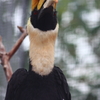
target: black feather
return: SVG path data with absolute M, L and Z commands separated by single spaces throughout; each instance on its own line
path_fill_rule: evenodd
M 6 95 L 5 100 L 71 100 L 70 95 L 69 88 L 66 80 L 62 72 L 58 67 L 54 67 L 54 68 L 50 74 L 46 76 L 43 76 L 39 75 L 36 73 L 32 71 L 31 70 L 27 72 L 25 69 L 20 69 L 15 72 L 12 77 L 8 84 L 7 92 Z
M 69 91 L 69 87 L 66 79 L 62 71 L 59 67 L 55 67 L 55 76 L 58 87 L 58 89 L 59 95 L 61 100 L 71 100 L 71 95 Z
M 57 20 L 56 11 L 53 11 L 53 7 L 51 6 L 42 10 L 42 14 L 41 17 L 38 18 L 38 17 L 41 12 L 41 10 L 38 10 L 34 9 L 31 14 L 31 22 L 35 29 L 36 28 L 37 28 L 43 31 L 52 30 L 54 30 L 56 26 L 57 22 Z
M 27 75 L 27 70 L 25 69 L 18 69 L 12 76 L 12 77 L 9 82 L 7 88 L 7 90 L 5 100 L 14 100 L 16 99 L 13 99 L 17 97 L 13 97 L 16 95 L 17 91 L 17 90 L 20 86 L 26 77 Z M 20 93 L 19 92 L 19 94 L 20 94 Z

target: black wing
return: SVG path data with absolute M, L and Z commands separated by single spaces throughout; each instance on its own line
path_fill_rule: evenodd
M 57 86 L 57 90 L 59 95 L 60 100 L 71 100 L 71 95 L 69 91 L 69 87 L 66 79 L 62 71 L 59 67 L 55 67 L 54 70 L 55 68 L 55 76 L 56 80 L 57 84 L 56 82 Z
M 27 75 L 27 70 L 23 69 L 18 69 L 12 76 L 8 84 L 7 89 L 5 100 L 14 100 L 14 95 L 16 90 L 20 85 L 26 77 Z

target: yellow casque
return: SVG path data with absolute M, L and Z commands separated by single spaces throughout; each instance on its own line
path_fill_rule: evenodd
M 45 1 L 46 0 L 32 0 L 32 4 L 31 8 L 33 11 L 36 6 L 37 6 L 37 10 L 39 10 Z M 58 3 L 58 0 L 49 0 L 54 2 L 57 3 Z M 53 8 L 56 8 L 56 4 L 52 5 L 55 7 Z
M 37 6 L 38 11 L 39 10 L 44 2 L 46 0 L 32 0 L 32 7 L 31 8 L 32 10 Z

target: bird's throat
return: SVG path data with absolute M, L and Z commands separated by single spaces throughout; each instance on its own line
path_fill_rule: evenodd
M 41 75 L 48 75 L 52 70 L 54 66 L 54 55 L 55 43 L 58 31 L 58 24 L 57 27 L 56 26 L 55 30 L 48 31 L 44 32 L 35 28 L 33 28 L 33 27 L 30 23 L 30 27 L 28 24 L 29 27 L 27 27 L 28 35 L 29 33 L 30 43 L 29 56 L 31 61 L 32 69 L 32 70 Z

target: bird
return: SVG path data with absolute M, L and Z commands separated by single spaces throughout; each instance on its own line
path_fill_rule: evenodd
M 29 52 L 29 70 L 22 68 L 17 69 L 13 74 L 9 82 L 8 81 L 7 89 L 6 93 L 5 100 L 71 100 L 71 95 L 68 83 L 64 75 L 62 70 L 54 64 L 55 58 L 54 60 L 55 48 L 55 41 L 56 41 L 59 29 L 59 26 L 57 22 L 57 14 L 56 7 L 58 0 L 32 0 L 31 13 L 31 14 L 28 20 L 26 30 L 29 36 L 30 43 Z

